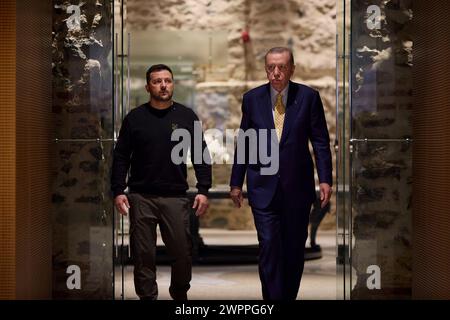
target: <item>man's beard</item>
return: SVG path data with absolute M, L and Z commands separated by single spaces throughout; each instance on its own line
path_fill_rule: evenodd
M 170 101 L 172 98 L 173 94 L 169 94 L 167 97 L 163 97 L 158 94 L 156 95 L 152 95 L 152 99 L 159 101 L 166 102 L 166 101 Z

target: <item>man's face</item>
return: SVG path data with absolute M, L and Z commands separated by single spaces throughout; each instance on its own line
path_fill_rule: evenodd
M 295 66 L 290 63 L 290 56 L 288 52 L 283 52 L 281 53 L 276 53 L 268 54 L 266 58 L 266 63 L 265 67 L 268 79 L 274 89 L 280 92 L 286 87 L 295 70 Z
M 155 71 L 150 74 L 150 79 L 149 83 L 145 86 L 148 93 L 150 93 L 152 99 L 160 101 L 170 101 L 172 98 L 174 88 L 173 79 L 171 73 L 167 70 L 163 70 L 159 71 Z

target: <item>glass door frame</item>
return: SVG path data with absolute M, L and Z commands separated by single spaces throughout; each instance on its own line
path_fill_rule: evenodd
M 113 61 L 114 78 L 113 82 L 114 100 L 113 120 L 114 132 L 114 142 L 116 142 L 119 134 L 120 127 L 125 116 L 130 110 L 130 35 L 126 33 L 126 0 L 113 0 L 114 27 L 113 30 L 114 43 L 113 48 Z M 113 239 L 114 246 L 113 259 L 114 263 L 113 272 L 114 299 L 125 300 L 125 267 L 126 263 L 130 258 L 130 248 L 125 242 L 125 236 L 126 218 L 122 215 L 114 208 Z M 115 270 L 119 268 L 119 275 Z
M 351 192 L 352 188 L 351 169 L 352 154 L 351 135 L 352 130 L 351 125 L 351 30 L 351 0 L 343 0 L 336 3 L 337 16 L 336 23 L 336 139 L 335 143 L 336 163 L 336 254 L 337 282 L 336 286 L 337 290 L 337 299 L 350 300 L 350 292 L 353 284 L 352 277 L 351 248 L 352 250 L 352 199 Z

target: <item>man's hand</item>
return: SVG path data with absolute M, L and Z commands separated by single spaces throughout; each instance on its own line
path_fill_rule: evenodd
M 121 214 L 126 216 L 128 213 L 130 207 L 127 196 L 122 194 L 123 195 L 119 195 L 114 199 L 114 203 L 116 208 L 120 213 Z
M 192 208 L 197 208 L 196 215 L 197 216 L 201 216 L 205 214 L 207 209 L 209 206 L 208 199 L 205 195 L 201 194 L 197 194 L 194 200 L 194 203 Z
M 237 187 L 232 187 L 230 192 L 230 196 L 236 207 L 240 208 L 242 205 L 243 201 L 243 197 L 241 188 Z
M 331 187 L 328 183 L 320 183 L 319 188 L 320 188 L 320 192 L 321 208 L 323 208 L 327 205 L 330 200 L 332 192 L 332 188 Z

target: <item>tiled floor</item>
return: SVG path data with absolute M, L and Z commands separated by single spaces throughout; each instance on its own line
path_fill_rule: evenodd
M 224 300 L 261 300 L 261 290 L 257 265 L 254 265 L 202 265 L 193 267 L 193 277 L 191 283 L 191 288 L 188 294 L 190 300 L 209 300 L 213 299 Z M 322 248 L 323 257 L 319 259 L 306 261 L 305 268 L 299 293 L 298 299 L 336 299 L 336 282 L 335 231 L 323 231 L 318 233 L 317 242 Z M 205 243 L 210 245 L 217 244 L 257 244 L 256 233 L 252 231 L 229 231 L 209 229 L 201 229 L 201 235 Z M 159 300 L 165 300 L 170 299 L 168 288 L 170 281 L 170 266 L 157 266 L 157 278 L 159 289 Z M 124 274 L 124 295 L 126 299 L 137 299 L 134 289 L 132 266 L 126 266 Z M 116 278 L 116 292 L 120 292 L 121 287 L 120 278 Z

